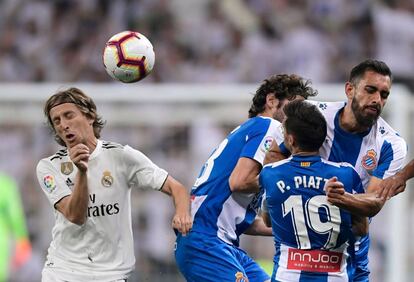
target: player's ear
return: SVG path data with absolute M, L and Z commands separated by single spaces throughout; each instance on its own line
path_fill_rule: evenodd
M 267 107 L 272 108 L 273 108 L 277 107 L 279 100 L 275 97 L 274 93 L 269 93 L 266 97 L 266 103 Z
M 347 83 L 346 81 L 345 88 L 345 92 L 348 99 L 351 100 L 353 99 L 355 91 L 355 87 L 357 87 L 352 83 L 348 81 Z
M 287 145 L 288 149 L 292 150 L 292 148 L 295 144 L 295 139 L 293 135 L 288 133 L 285 133 L 284 141 L 288 144 L 284 144 Z

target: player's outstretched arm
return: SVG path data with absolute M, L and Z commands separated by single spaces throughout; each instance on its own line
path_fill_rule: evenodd
M 268 236 L 272 236 L 272 229 L 268 226 L 265 223 L 262 217 L 257 217 L 255 220 L 244 233 L 244 234 L 251 235 Z
M 179 182 L 169 175 L 166 180 L 163 186 L 161 191 L 171 196 L 173 200 L 175 207 L 175 213 L 172 222 L 172 227 L 176 229 L 185 236 L 189 232 L 192 226 L 192 220 L 190 212 L 190 199 L 189 194 L 184 186 Z
M 367 193 L 361 194 L 353 194 L 346 192 L 342 183 L 338 181 L 335 176 L 325 183 L 325 191 L 329 202 L 339 207 L 349 211 L 350 213 L 361 216 L 370 217 L 375 216 L 381 209 L 385 203 L 385 199 L 378 196 L 376 191 L 370 191 L 369 188 L 372 185 L 378 188 L 381 180 L 372 176 L 370 183 L 368 187 Z
M 381 184 L 380 191 L 380 197 L 384 197 L 388 199 L 404 191 L 406 186 L 406 181 L 414 177 L 414 160 L 411 160 L 401 171 L 396 174 L 395 175 L 383 180 Z
M 229 181 L 230 188 L 232 192 L 253 193 L 258 193 L 260 189 L 259 188 L 258 176 L 261 169 L 261 165 L 256 161 L 252 159 L 243 157 L 238 160 L 235 168 L 230 176 Z

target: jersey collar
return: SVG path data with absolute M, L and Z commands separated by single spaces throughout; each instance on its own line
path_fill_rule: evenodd
M 94 150 L 91 155 L 90 154 L 89 160 L 91 160 L 98 156 L 100 152 L 102 149 L 102 141 L 98 139 L 97 142 L 97 144 Z

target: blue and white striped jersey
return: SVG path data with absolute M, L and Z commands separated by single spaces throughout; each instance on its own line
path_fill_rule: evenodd
M 380 117 L 374 125 L 367 132 L 356 134 L 349 133 L 341 129 L 339 122 L 340 115 L 347 102 L 321 102 L 309 101 L 317 106 L 324 116 L 327 122 L 327 138 L 320 150 L 321 156 L 328 160 L 336 162 L 347 162 L 353 165 L 361 178 L 365 191 L 372 176 L 382 179 L 390 177 L 400 170 L 407 154 L 407 146 L 405 140 Z M 369 235 L 359 239 L 355 245 L 355 256 L 354 263 L 356 266 L 356 275 L 360 281 L 368 281 L 368 276 L 369 272 L 368 265 Z
M 354 166 L 361 178 L 364 188 L 366 189 L 371 176 L 384 179 L 393 175 L 400 170 L 407 153 L 407 146 L 405 140 L 380 117 L 376 123 L 367 132 L 356 134 L 349 133 L 341 129 L 339 122 L 339 116 L 346 104 L 345 102 L 321 102 L 309 101 L 317 106 L 324 116 L 327 122 L 327 138 L 320 150 L 321 158 L 336 162 L 347 162 Z
M 319 156 L 300 156 L 296 155 L 285 160 L 265 166 L 259 176 L 260 185 L 265 189 L 267 208 L 270 215 L 276 250 L 274 258 L 274 269 L 272 281 L 306 281 L 311 278 L 315 281 L 349 281 L 348 270 L 348 255 L 347 250 L 348 242 L 352 237 L 352 229 L 351 215 L 328 202 L 324 190 L 325 182 L 335 175 L 344 185 L 347 192 L 363 193 L 362 183 L 359 176 L 352 166 L 346 163 L 335 163 L 324 160 Z
M 216 236 L 228 243 L 238 246 L 239 240 L 239 235 L 243 233 L 254 220 L 261 201 L 261 194 L 232 193 L 229 184 L 229 178 L 238 161 L 242 157 L 251 158 L 262 164 L 266 153 L 270 147 L 272 142 L 275 141 L 279 144 L 283 141 L 283 136 L 280 129 L 281 125 L 279 122 L 271 118 L 263 117 L 255 117 L 250 119 L 235 129 L 218 145 L 204 165 L 192 189 L 191 194 L 192 203 L 191 208 L 194 221 L 192 229 L 193 231 Z

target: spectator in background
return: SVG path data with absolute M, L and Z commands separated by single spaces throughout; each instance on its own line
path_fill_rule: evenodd
M 31 245 L 29 240 L 22 206 L 17 185 L 13 179 L 4 174 L 0 173 L 0 254 L 0 282 L 4 282 L 8 281 L 9 269 L 16 270 L 20 267 L 30 258 L 31 252 Z M 10 242 L 14 242 L 14 248 L 10 248 Z M 11 254 L 10 249 L 15 249 Z

